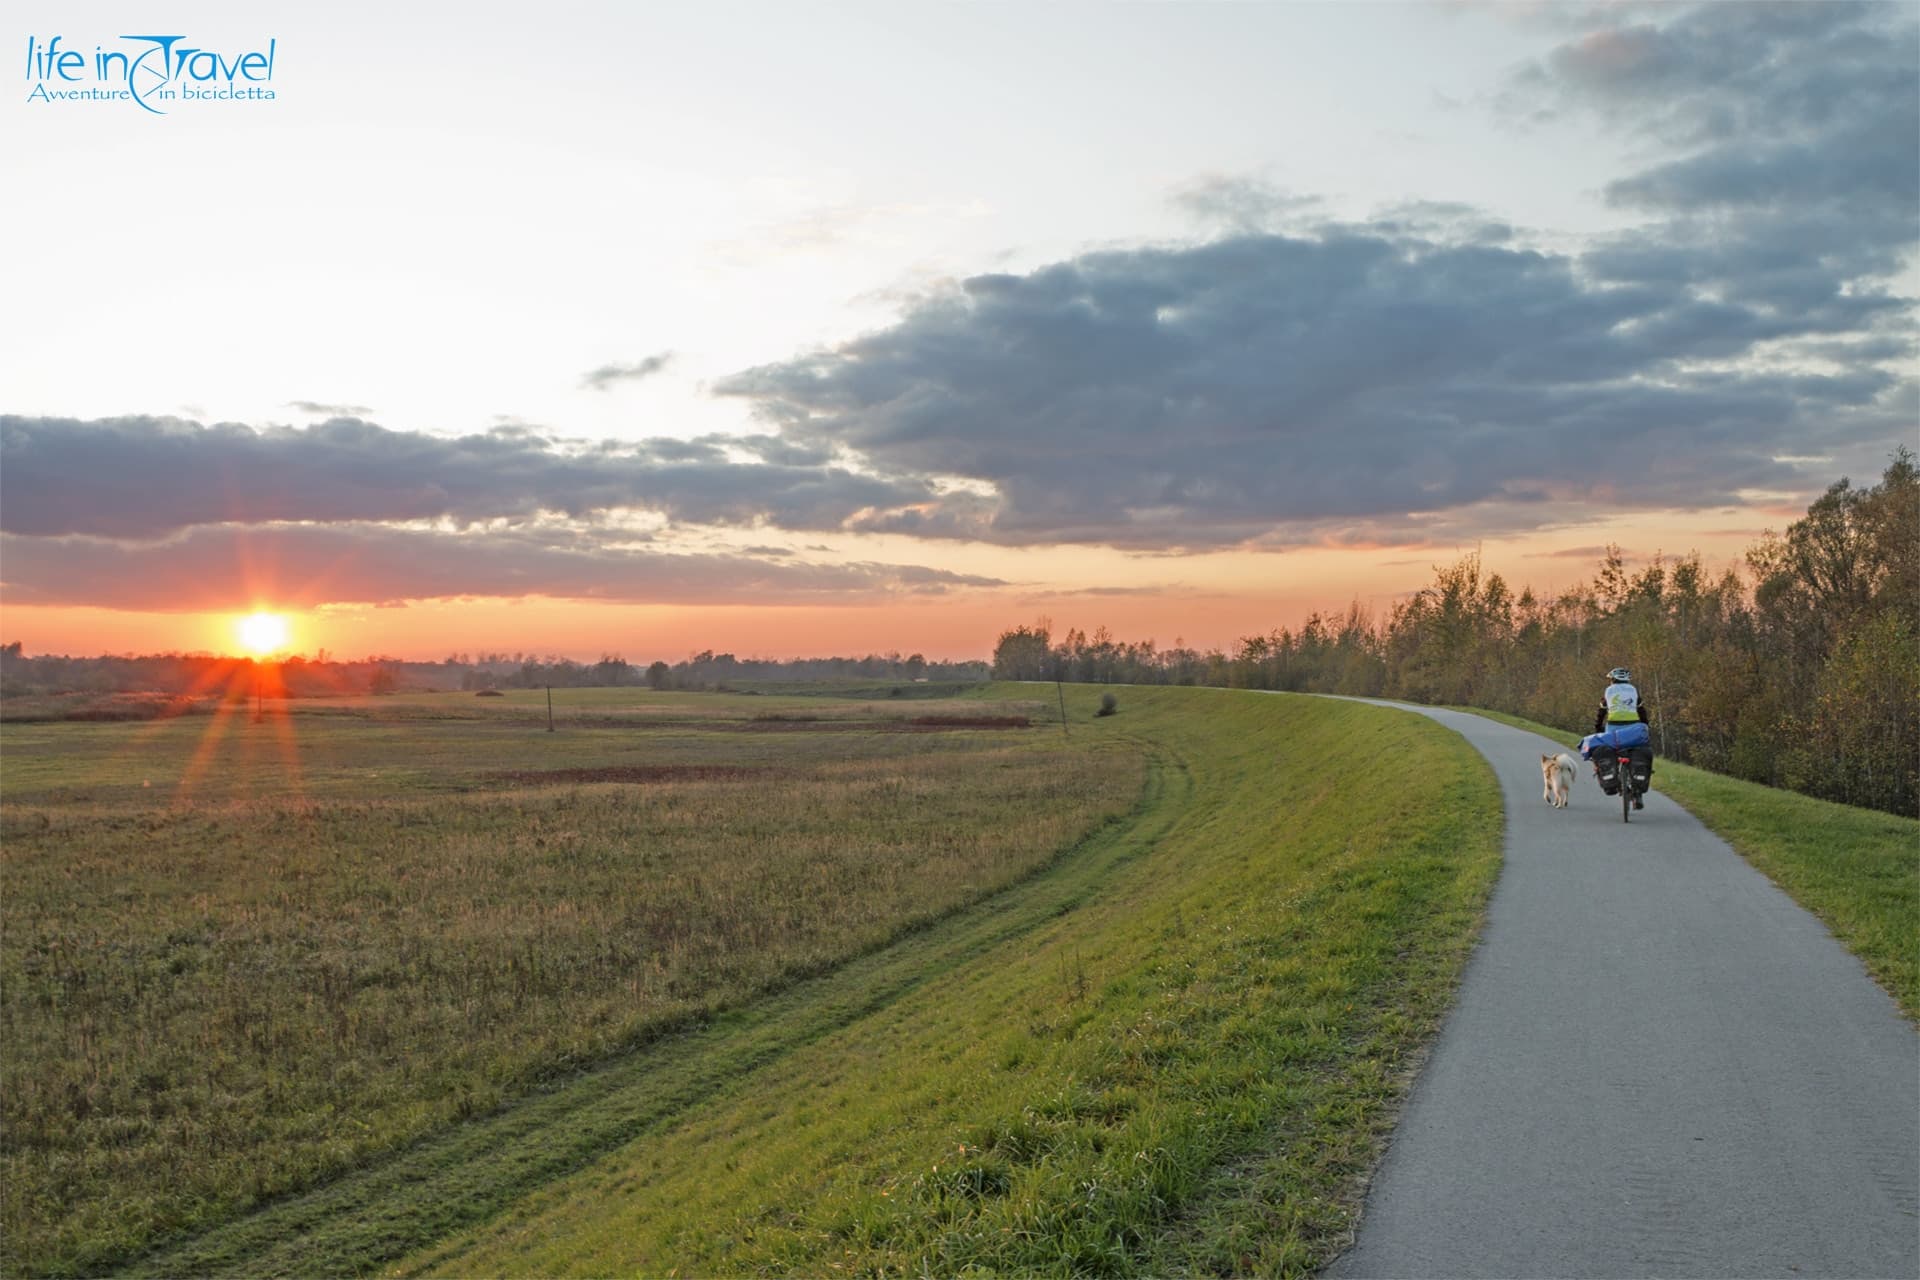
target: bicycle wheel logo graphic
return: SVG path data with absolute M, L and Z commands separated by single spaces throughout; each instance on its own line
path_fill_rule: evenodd
M 183 37 L 175 36 L 126 36 L 122 39 L 149 42 L 154 46 L 138 56 L 127 70 L 127 87 L 137 105 L 154 114 L 167 114 L 161 108 L 153 105 L 152 99 L 157 99 L 171 82 L 171 57 L 172 45 Z

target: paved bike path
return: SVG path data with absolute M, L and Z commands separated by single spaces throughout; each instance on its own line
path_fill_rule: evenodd
M 1821 925 L 1670 799 L 1655 791 L 1628 825 L 1582 764 L 1568 810 L 1553 810 L 1540 799 L 1539 753 L 1567 746 L 1477 716 L 1408 706 L 1458 731 L 1493 764 L 1507 805 L 1506 862 L 1457 1002 L 1413 1091 L 1368 1197 L 1355 1247 L 1328 1268 L 1329 1277 L 1920 1277 L 1920 1041 L 1892 1001 Z

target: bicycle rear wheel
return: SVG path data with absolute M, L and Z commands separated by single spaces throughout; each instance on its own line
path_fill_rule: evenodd
M 1630 759 L 1617 757 L 1616 764 L 1622 807 L 1623 822 L 1630 823 L 1633 798 L 1633 789 Z

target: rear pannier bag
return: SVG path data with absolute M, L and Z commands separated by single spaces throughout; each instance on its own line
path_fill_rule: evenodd
M 1616 753 L 1603 749 L 1597 750 L 1593 758 L 1601 788 L 1607 796 L 1619 795 Z M 1635 792 L 1645 792 L 1649 790 L 1653 759 L 1652 752 L 1646 748 L 1633 748 L 1629 750 L 1630 768 Z
M 1649 790 L 1653 759 L 1652 750 L 1642 747 L 1637 747 L 1630 750 L 1630 768 L 1634 787 L 1637 792 L 1644 792 Z

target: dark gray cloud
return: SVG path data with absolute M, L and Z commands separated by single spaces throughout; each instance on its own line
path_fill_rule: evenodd
M 583 375 L 582 388 L 607 391 L 613 384 L 624 381 L 639 381 L 661 372 L 670 364 L 674 353 L 666 350 L 629 364 L 607 364 Z
M 762 434 L 749 436 L 701 437 L 705 442 L 722 447 L 730 447 L 753 454 L 763 461 L 774 465 L 794 467 L 818 467 L 831 463 L 833 456 L 833 450 L 826 445 L 789 440 L 779 436 Z
M 286 521 L 522 520 L 546 511 L 583 519 L 617 508 L 643 508 L 689 524 L 747 525 L 762 521 L 789 529 L 836 530 L 857 513 L 930 500 L 934 490 L 923 481 L 876 478 L 826 464 L 825 449 L 750 436 L 737 446 L 781 461 L 733 462 L 726 453 L 730 437 L 585 444 L 559 442 L 523 427 L 505 427 L 457 438 L 396 431 L 346 417 L 307 427 L 254 428 L 149 417 L 82 420 L 0 415 L 0 530 L 38 536 L 76 534 L 150 540 L 194 525 Z
M 1551 519 L 1551 499 L 1585 497 L 1644 507 L 1733 503 L 1742 489 L 1805 484 L 1776 453 L 1806 454 L 1810 436 L 1838 446 L 1884 440 L 1912 411 L 1912 385 L 1873 365 L 1822 374 L 1702 369 L 1781 340 L 1853 335 L 1899 313 L 1897 299 L 1837 295 L 1803 312 L 1703 296 L 1682 280 L 1595 284 L 1578 259 L 1513 248 L 1339 232 L 1321 238 L 1249 236 L 1188 248 L 1092 254 L 1023 276 L 978 276 L 885 329 L 830 352 L 745 372 L 720 384 L 800 442 L 853 448 L 885 473 L 962 476 L 992 484 L 997 499 L 964 492 L 860 516 L 857 527 L 929 536 L 1199 547 L 1238 543 L 1281 524 L 1441 510 L 1494 500 L 1533 504 Z
M 1562 109 L 1597 109 L 1680 148 L 1759 150 L 1818 137 L 1860 138 L 1888 124 L 1887 112 L 1910 107 L 1920 69 L 1920 36 L 1911 6 L 1839 2 L 1826 4 L 1724 3 L 1623 12 L 1620 22 L 1597 13 L 1593 28 L 1555 48 L 1541 63 L 1522 69 L 1517 79 Z
M 1519 78 L 1564 111 L 1590 111 L 1669 146 L 1671 154 L 1606 187 L 1609 201 L 1662 219 L 1595 252 L 1589 264 L 1605 280 L 1674 278 L 1746 301 L 1785 308 L 1836 307 L 1846 286 L 1891 275 L 1913 248 L 1920 201 L 1920 30 L 1911 7 L 1835 4 L 1710 5 L 1667 15 L 1669 21 L 1608 25 L 1562 46 Z
M 1911 431 L 1920 403 L 1911 369 L 1895 363 L 1915 349 L 1914 302 L 1893 284 L 1920 241 L 1920 61 L 1909 11 L 1841 5 L 1710 6 L 1699 10 L 1629 10 L 1628 22 L 1571 40 L 1520 78 L 1521 88 L 1552 110 L 1600 110 L 1660 149 L 1644 168 L 1610 186 L 1607 197 L 1652 219 L 1576 254 L 1529 249 L 1513 229 L 1459 205 L 1413 203 L 1364 223 L 1304 222 L 1312 206 L 1255 180 L 1207 179 L 1179 196 L 1189 210 L 1239 230 L 1211 244 L 1090 253 L 1025 274 L 980 275 L 910 306 L 894 326 L 824 352 L 743 372 L 718 384 L 795 442 L 854 451 L 882 474 L 963 477 L 991 486 L 856 516 L 859 529 L 1015 543 L 1098 542 L 1149 549 L 1413 536 L 1468 512 L 1487 529 L 1551 526 L 1569 510 L 1684 508 L 1737 504 L 1746 490 L 1802 491 L 1826 483 L 1789 459 L 1828 456 L 1839 469 L 1868 470 Z
M 572 529 L 475 530 L 450 533 L 359 523 L 201 527 L 156 544 L 87 537 L 34 538 L 0 534 L 7 601 L 17 605 L 94 605 L 133 610 L 186 611 L 244 609 L 265 597 L 286 608 L 329 603 L 389 604 L 424 598 L 540 596 L 625 603 L 728 604 L 823 604 L 864 603 L 1004 584 L 1000 580 L 915 565 L 856 562 L 823 565 L 733 553 L 673 553 L 614 534 Z

